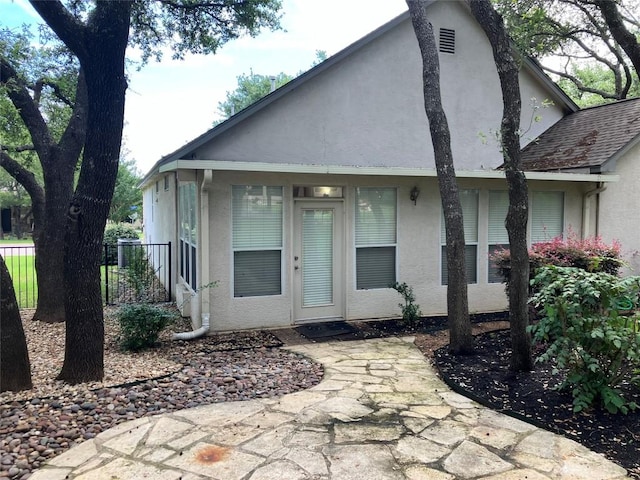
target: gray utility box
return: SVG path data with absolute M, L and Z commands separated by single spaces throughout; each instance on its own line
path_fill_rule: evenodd
M 117 241 L 118 257 L 118 268 L 127 268 L 135 258 L 142 253 L 142 244 L 140 239 L 119 238 Z

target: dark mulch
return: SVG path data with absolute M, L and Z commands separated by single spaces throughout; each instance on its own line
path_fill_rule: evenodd
M 514 374 L 508 368 L 511 351 L 508 331 L 485 333 L 475 337 L 476 354 L 466 356 L 451 356 L 446 348 L 438 349 L 434 355 L 434 361 L 443 379 L 456 391 L 472 398 L 489 407 L 525 420 L 547 430 L 560 434 L 577 441 L 592 450 L 600 453 L 627 469 L 632 478 L 640 479 L 640 411 L 615 415 L 598 409 L 585 413 L 572 413 L 572 393 L 553 390 L 560 380 L 552 375 L 552 366 L 545 364 L 537 363 L 534 372 Z M 627 398 L 640 404 L 640 388 L 629 390 Z
M 447 316 L 423 317 L 411 324 L 399 319 L 372 320 L 362 321 L 338 322 L 319 323 L 294 328 L 299 334 L 312 341 L 317 343 L 333 341 L 347 341 L 395 336 L 422 334 L 433 334 L 447 329 Z M 508 312 L 494 312 L 496 313 L 476 314 L 470 315 L 471 324 L 480 324 L 491 321 L 508 320 Z

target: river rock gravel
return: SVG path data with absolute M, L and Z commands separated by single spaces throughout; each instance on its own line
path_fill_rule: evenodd
M 323 375 L 322 366 L 302 356 L 279 348 L 281 344 L 277 337 L 266 331 L 256 331 L 206 337 L 190 341 L 169 341 L 167 335 L 158 347 L 143 354 L 126 354 L 117 348 L 117 328 L 112 314 L 106 314 L 105 366 L 111 365 L 120 372 L 104 382 L 70 386 L 54 381 L 51 375 L 58 370 L 63 357 L 64 329 L 61 325 L 33 324 L 28 313 L 23 321 L 28 340 L 31 363 L 48 366 L 34 369 L 34 390 L 17 393 L 5 392 L 0 395 L 0 478 L 25 479 L 45 461 L 117 424 L 141 417 L 212 403 L 279 396 L 308 388 L 319 383 Z M 49 372 L 49 377 L 43 376 L 42 371 Z M 125 372 L 135 372 L 131 377 Z

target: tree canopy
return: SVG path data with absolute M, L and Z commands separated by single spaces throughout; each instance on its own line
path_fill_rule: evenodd
M 226 92 L 226 99 L 218 104 L 218 114 L 224 119 L 228 118 L 254 103 L 270 93 L 272 91 L 291 81 L 294 77 L 283 72 L 276 75 L 268 75 L 256 74 L 251 69 L 249 74 L 242 74 L 237 77 L 237 87 L 235 90 Z
M 142 191 L 137 187 L 142 178 L 135 165 L 135 160 L 126 158 L 126 156 L 122 156 L 118 169 L 117 178 L 108 219 L 115 223 L 129 222 L 134 217 L 139 218 L 142 214 Z
M 254 73 L 252 68 L 249 74 L 242 74 L 237 77 L 237 87 L 232 91 L 226 91 L 226 100 L 218 103 L 218 113 L 223 119 L 213 123 L 216 124 L 248 107 L 270 93 L 275 89 L 279 88 L 295 78 L 296 77 L 283 72 L 276 75 L 266 75 Z M 321 50 L 316 50 L 316 60 L 312 64 L 312 68 L 327 59 L 327 55 L 325 51 Z M 305 71 L 297 72 L 297 76 L 301 75 Z
M 577 0 L 495 0 L 499 12 L 504 16 L 509 34 L 522 52 L 538 59 L 546 71 L 580 104 L 590 105 L 600 101 L 612 101 L 626 98 L 638 91 L 638 77 L 634 73 L 633 61 L 613 32 L 602 7 L 618 20 L 622 30 L 630 29 L 625 38 L 640 28 L 638 17 L 640 13 L 640 3 L 631 0 L 605 1 Z

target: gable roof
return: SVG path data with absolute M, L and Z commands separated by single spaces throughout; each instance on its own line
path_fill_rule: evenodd
M 550 171 L 580 169 L 585 169 L 593 173 L 599 173 L 609 169 L 606 164 L 614 161 L 640 140 L 640 99 L 630 99 L 581 110 L 568 115 L 556 123 L 522 150 L 522 168 L 528 171 Z
M 190 159 L 198 148 L 211 141 L 251 117 L 289 93 L 297 89 L 317 76 L 363 48 L 410 18 L 409 13 L 405 12 L 301 75 L 276 90 L 183 146 L 170 154 L 163 157 L 155 164 L 143 179 L 142 185 L 147 184 L 154 175 L 160 172 L 160 167 L 174 162 L 180 159 Z M 539 65 L 534 59 L 524 58 L 522 62 L 525 69 L 535 77 L 549 92 L 551 98 L 567 112 L 572 112 L 578 110 L 577 105 L 544 73 Z M 433 0 L 429 3 L 433 3 L 437 0 Z M 466 3 L 462 3 L 466 8 Z

